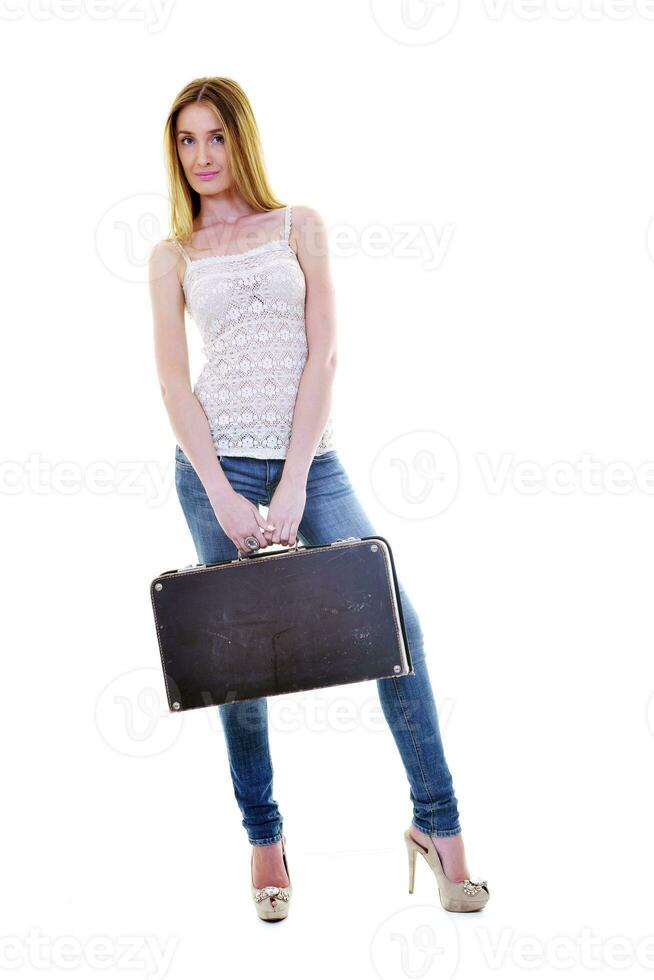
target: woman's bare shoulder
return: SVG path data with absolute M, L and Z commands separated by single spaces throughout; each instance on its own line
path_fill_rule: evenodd
M 177 270 L 176 276 L 181 287 L 181 277 L 185 263 L 182 255 L 174 240 L 168 238 L 156 242 L 151 248 L 149 255 L 148 264 L 150 272 L 150 278 L 154 280 L 162 278 L 173 269 Z
M 292 214 L 294 223 L 305 223 L 322 222 L 322 215 L 316 208 L 306 205 L 292 205 Z
M 318 257 L 326 255 L 329 250 L 327 228 L 325 221 L 320 211 L 313 207 L 306 205 L 292 206 L 292 227 L 291 236 L 298 243 L 298 254 L 306 258 L 313 256 Z
M 172 256 L 180 256 L 179 248 L 173 239 L 167 238 L 156 242 L 151 248 L 149 256 L 150 261 L 159 261 L 163 258 L 168 259 Z

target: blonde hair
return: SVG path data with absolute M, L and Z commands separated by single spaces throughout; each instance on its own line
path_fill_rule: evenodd
M 266 211 L 282 207 L 284 203 L 276 199 L 268 182 L 258 128 L 250 102 L 242 88 L 232 79 L 221 77 L 202 77 L 189 82 L 175 98 L 165 124 L 164 141 L 164 152 L 169 191 L 170 217 L 170 234 L 168 239 L 188 243 L 193 232 L 193 221 L 200 209 L 201 197 L 189 184 L 179 158 L 175 131 L 178 114 L 184 106 L 194 103 L 205 103 L 213 109 L 223 127 L 226 150 L 236 188 L 242 196 L 255 210 Z

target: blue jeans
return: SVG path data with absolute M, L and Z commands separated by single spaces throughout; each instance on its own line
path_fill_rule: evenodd
M 414 674 L 375 680 L 384 716 L 396 742 L 409 782 L 414 825 L 431 836 L 451 836 L 462 832 L 452 778 L 445 758 L 435 702 L 426 665 L 421 625 L 398 575 L 399 592 Z M 266 697 L 218 705 L 218 712 L 224 732 L 235 798 L 251 845 L 268 845 L 281 840 L 283 822 L 277 802 L 273 797 L 273 769 L 269 749 L 267 703 Z M 347 536 L 362 537 L 377 534 L 357 497 L 335 449 L 313 458 L 306 482 L 306 505 L 297 535 L 301 545 L 322 545 Z M 175 451 L 175 481 L 177 494 L 201 564 L 223 561 L 237 557 L 237 548 L 220 526 L 203 486 L 187 457 L 177 444 Z M 218 459 L 232 488 L 256 505 L 268 506 L 282 473 L 285 460 L 222 455 Z

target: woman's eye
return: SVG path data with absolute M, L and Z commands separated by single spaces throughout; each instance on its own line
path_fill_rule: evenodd
M 220 139 L 222 143 L 223 141 L 224 143 L 224 137 L 220 134 L 215 134 L 214 139 Z M 188 136 L 181 138 L 181 143 L 184 144 L 186 140 L 192 140 L 193 138 Z

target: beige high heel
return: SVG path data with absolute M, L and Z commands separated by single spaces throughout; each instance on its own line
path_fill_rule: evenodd
M 256 910 L 260 919 L 271 921 L 287 918 L 292 892 L 291 880 L 285 850 L 286 837 L 282 836 L 282 855 L 284 864 L 289 880 L 289 885 L 285 887 L 271 886 L 265 886 L 261 888 L 256 888 L 253 883 L 252 865 L 254 852 L 251 856 L 251 891 Z
M 409 893 L 412 894 L 414 889 L 416 856 L 418 853 L 422 854 L 436 877 L 441 905 L 446 911 L 461 912 L 478 911 L 486 905 L 490 894 L 486 880 L 476 882 L 466 879 L 461 882 L 454 882 L 446 877 L 438 853 L 430 837 L 429 846 L 424 846 L 413 839 L 408 828 L 404 833 L 409 863 Z

